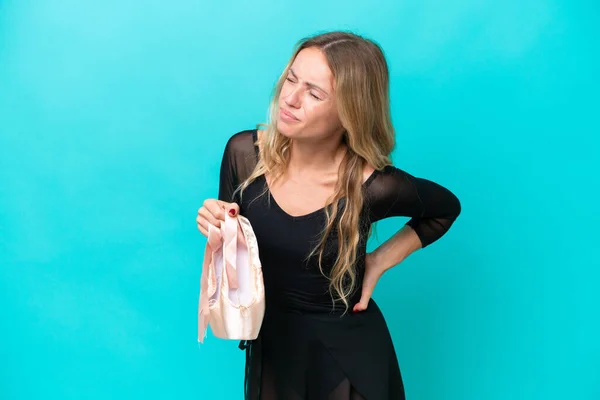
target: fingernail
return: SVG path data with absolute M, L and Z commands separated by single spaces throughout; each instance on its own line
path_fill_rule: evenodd
M 228 214 L 233 217 L 237 214 L 236 213 L 235 209 L 230 209 L 228 213 L 230 213 Z

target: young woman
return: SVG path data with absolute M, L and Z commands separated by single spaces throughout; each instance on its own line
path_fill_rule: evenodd
M 379 46 L 369 40 L 348 32 L 330 32 L 301 40 L 276 85 L 270 106 L 270 120 L 265 129 L 246 130 L 234 134 L 227 143 L 222 161 L 218 199 L 208 199 L 198 211 L 197 228 L 206 236 L 209 224 L 219 226 L 227 211 L 233 216 L 240 212 L 251 222 L 258 241 L 266 294 L 266 312 L 258 339 L 241 345 L 247 351 L 245 397 L 249 400 L 404 400 L 404 387 L 393 344 L 383 315 L 371 297 L 375 285 L 384 272 L 398 264 L 413 252 L 434 242 L 446 233 L 460 213 L 460 201 L 446 188 L 426 179 L 415 177 L 391 164 L 390 157 L 395 142 L 390 113 L 387 63 Z M 367 255 L 366 246 L 372 223 L 393 216 L 411 217 L 392 238 Z

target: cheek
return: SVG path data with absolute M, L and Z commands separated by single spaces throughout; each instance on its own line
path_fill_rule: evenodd
M 289 96 L 293 89 L 291 85 L 287 82 L 285 82 L 282 87 L 279 97 L 280 100 Z
M 310 119 L 316 123 L 329 125 L 334 122 L 338 121 L 337 113 L 334 109 L 333 111 L 330 106 L 320 103 L 312 103 L 306 107 L 305 111 L 307 115 Z
M 288 96 L 288 91 L 284 86 L 281 91 L 279 97 L 279 99 L 280 101 L 284 99 Z

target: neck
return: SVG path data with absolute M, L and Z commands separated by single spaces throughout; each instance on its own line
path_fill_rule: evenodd
M 335 136 L 326 139 L 313 141 L 293 140 L 290 149 L 290 157 L 288 167 L 288 172 L 293 172 L 302 174 L 303 172 L 320 171 L 326 173 L 336 171 L 344 155 L 346 147 L 342 141 L 341 136 Z

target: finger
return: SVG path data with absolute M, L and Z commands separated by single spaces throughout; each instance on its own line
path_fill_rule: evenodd
M 224 221 L 225 219 L 225 213 L 226 203 L 218 200 L 216 201 L 205 201 L 203 208 L 207 210 L 211 215 L 214 219 Z M 218 224 L 214 226 L 219 226 Z
M 234 217 L 238 215 L 239 213 L 239 206 L 235 203 L 228 203 L 226 208 L 228 213 L 231 217 Z
M 221 223 L 219 219 L 212 213 L 206 208 L 204 207 L 199 211 L 197 220 L 201 220 L 198 222 L 203 225 L 204 228 L 208 229 L 207 223 L 208 224 L 210 224 L 216 227 L 220 227 Z M 224 216 L 223 219 L 224 221 Z
M 374 289 L 374 285 L 373 285 L 368 282 L 364 282 L 363 284 L 361 296 L 359 303 L 356 304 L 354 310 L 357 311 L 361 311 L 366 310 Z
M 208 237 L 208 228 L 201 223 L 199 221 L 197 224 L 198 229 L 204 236 Z
M 239 213 L 239 208 L 238 204 L 234 203 L 230 203 L 219 200 L 216 200 L 216 202 L 221 209 L 232 217 L 236 217 Z M 223 218 L 224 220 L 224 215 Z
M 364 297 L 363 295 L 358 303 L 354 306 L 353 311 L 356 312 L 363 311 L 367 309 L 370 298 L 370 296 L 368 297 Z
M 208 237 L 208 224 L 206 220 L 199 216 L 196 221 L 197 221 L 197 227 L 200 232 L 207 237 Z
M 208 238 L 208 233 L 206 229 L 205 229 L 200 225 L 198 225 L 198 229 L 204 236 Z
M 362 301 L 358 303 L 354 306 L 353 311 L 356 312 L 365 311 L 368 307 L 368 299 L 365 304 Z

